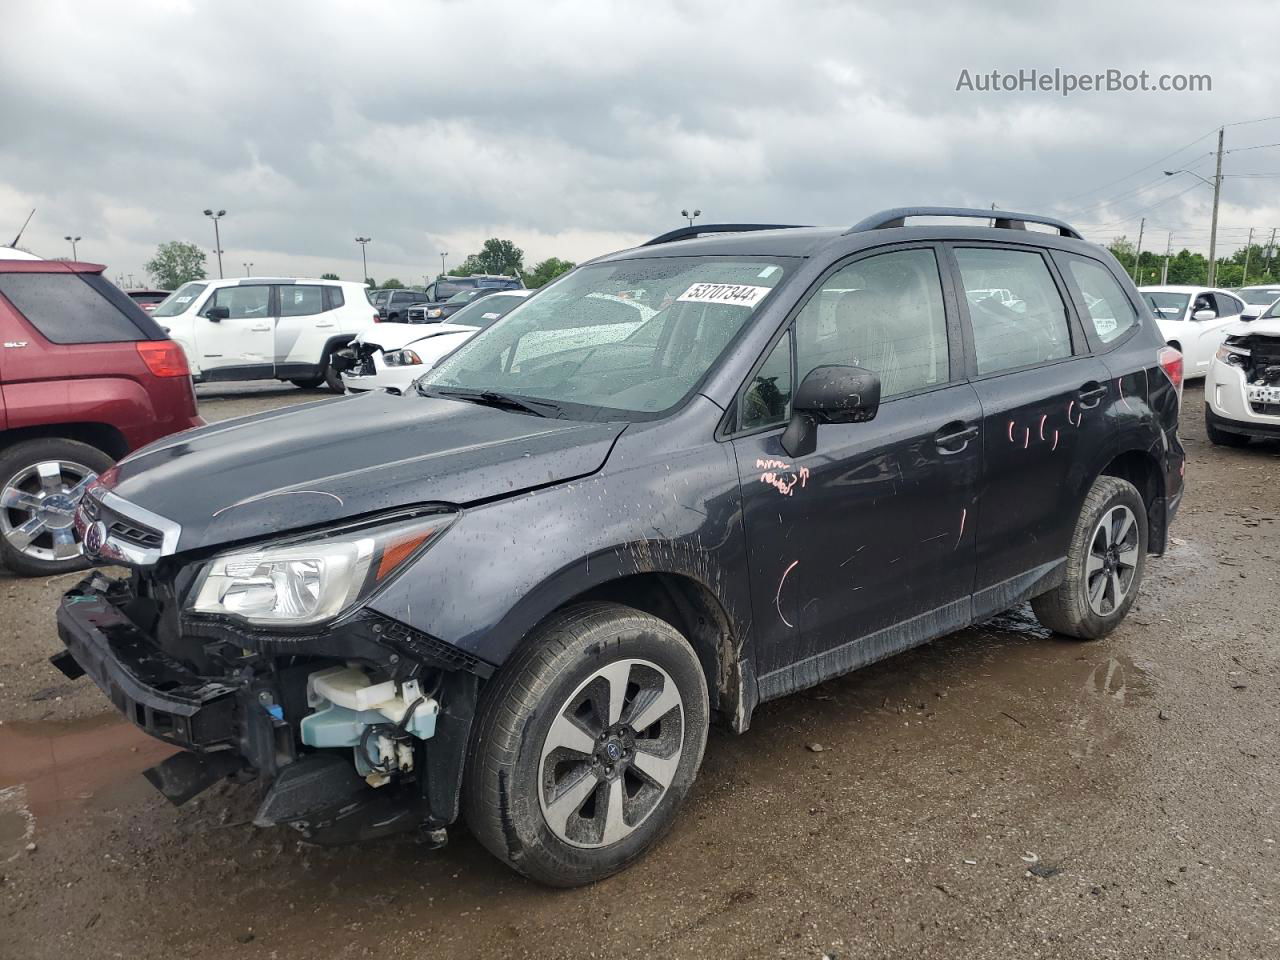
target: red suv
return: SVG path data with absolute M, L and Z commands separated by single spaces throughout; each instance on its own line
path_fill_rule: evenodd
M 96 264 L 0 258 L 0 561 L 12 571 L 27 575 L 58 574 L 84 565 L 73 525 L 73 514 L 81 493 L 95 476 L 134 449 L 177 431 L 201 425 L 188 366 L 181 348 L 124 293 L 102 276 L 104 266 Z

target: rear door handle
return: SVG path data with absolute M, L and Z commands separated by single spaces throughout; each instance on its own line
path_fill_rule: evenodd
M 955 421 L 945 425 L 935 433 L 935 444 L 942 455 L 955 455 L 966 449 L 970 441 L 977 437 L 980 429 L 975 425 L 965 423 L 961 421 Z
M 1082 385 L 1077 394 L 1082 409 L 1091 409 L 1097 406 L 1106 396 L 1108 392 L 1107 387 L 1094 381 Z

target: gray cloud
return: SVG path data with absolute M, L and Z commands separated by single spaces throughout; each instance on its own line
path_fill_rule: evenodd
M 98 6 L 44 1 L 8 9 L 0 77 L 7 92 L 0 141 L 0 232 L 11 233 L 32 205 L 40 208 L 24 243 L 45 256 L 65 253 L 64 233 L 82 234 L 81 255 L 135 275 L 158 241 L 182 237 L 212 247 L 204 206 L 224 206 L 227 273 L 252 260 L 256 272 L 359 274 L 355 234 L 370 234 L 371 273 L 410 280 L 438 268 L 441 249 L 455 262 L 491 235 L 510 236 L 535 259 L 555 254 L 581 260 L 674 226 L 681 206 L 697 205 L 711 218 L 847 224 L 878 207 L 915 202 L 990 204 L 1052 212 L 1080 221 L 1098 240 L 1135 229 L 1149 207 L 1148 235 L 1175 230 L 1175 245 L 1205 245 L 1208 190 L 1161 177 L 1159 163 L 1113 184 L 1222 123 L 1270 113 L 1276 78 L 1269 2 L 1220 3 L 1207 18 L 1201 4 L 870 3 L 378 3 L 122 2 Z M 957 93 L 959 71 L 1069 70 L 1212 74 L 1212 93 Z M 1224 231 L 1280 223 L 1275 179 L 1228 180 Z M 1280 148 L 1229 155 L 1227 172 L 1280 172 Z M 1229 147 L 1279 142 L 1278 121 L 1229 128 Z M 1209 174 L 1207 137 L 1167 161 Z

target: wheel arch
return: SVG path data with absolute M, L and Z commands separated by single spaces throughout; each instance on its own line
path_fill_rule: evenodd
M 1142 497 L 1148 518 L 1148 553 L 1164 554 L 1167 540 L 1167 506 L 1164 474 L 1156 457 L 1146 450 L 1130 449 L 1115 456 L 1101 471 L 1100 476 L 1110 476 L 1125 480 L 1133 485 Z
M 7 448 L 24 441 L 35 439 L 62 439 L 82 442 L 97 449 L 116 460 L 125 456 L 131 449 L 123 433 L 117 428 L 109 424 L 93 422 L 69 422 L 7 429 L 0 433 L 0 448 Z
M 591 601 L 610 601 L 634 608 L 664 621 L 676 629 L 690 644 L 702 665 L 712 710 L 738 732 L 746 730 L 756 698 L 753 670 L 748 659 L 741 656 L 739 633 L 720 598 L 703 582 L 687 573 L 659 570 L 650 570 L 618 576 L 595 584 L 563 600 L 524 634 L 525 638 L 534 635 L 541 624 L 566 608 Z

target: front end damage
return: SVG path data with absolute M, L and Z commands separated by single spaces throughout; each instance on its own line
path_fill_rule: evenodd
M 493 672 L 489 663 L 365 607 L 311 635 L 281 634 L 225 620 L 192 617 L 180 606 L 179 596 L 196 584 L 158 578 L 152 569 L 137 569 L 125 580 L 94 572 L 64 596 L 56 619 L 65 650 L 52 660 L 70 678 L 88 674 L 126 717 L 150 735 L 183 750 L 146 773 L 149 780 L 174 803 L 182 804 L 220 779 L 257 780 L 267 787 L 254 822 L 261 826 L 288 825 L 316 843 L 345 843 L 415 828 L 431 843 L 443 843 L 446 827 L 457 818 L 463 762 L 480 682 Z
M 1210 413 L 1219 429 L 1260 437 L 1280 437 L 1280 323 L 1264 320 L 1232 328 L 1220 349 L 1208 387 Z

